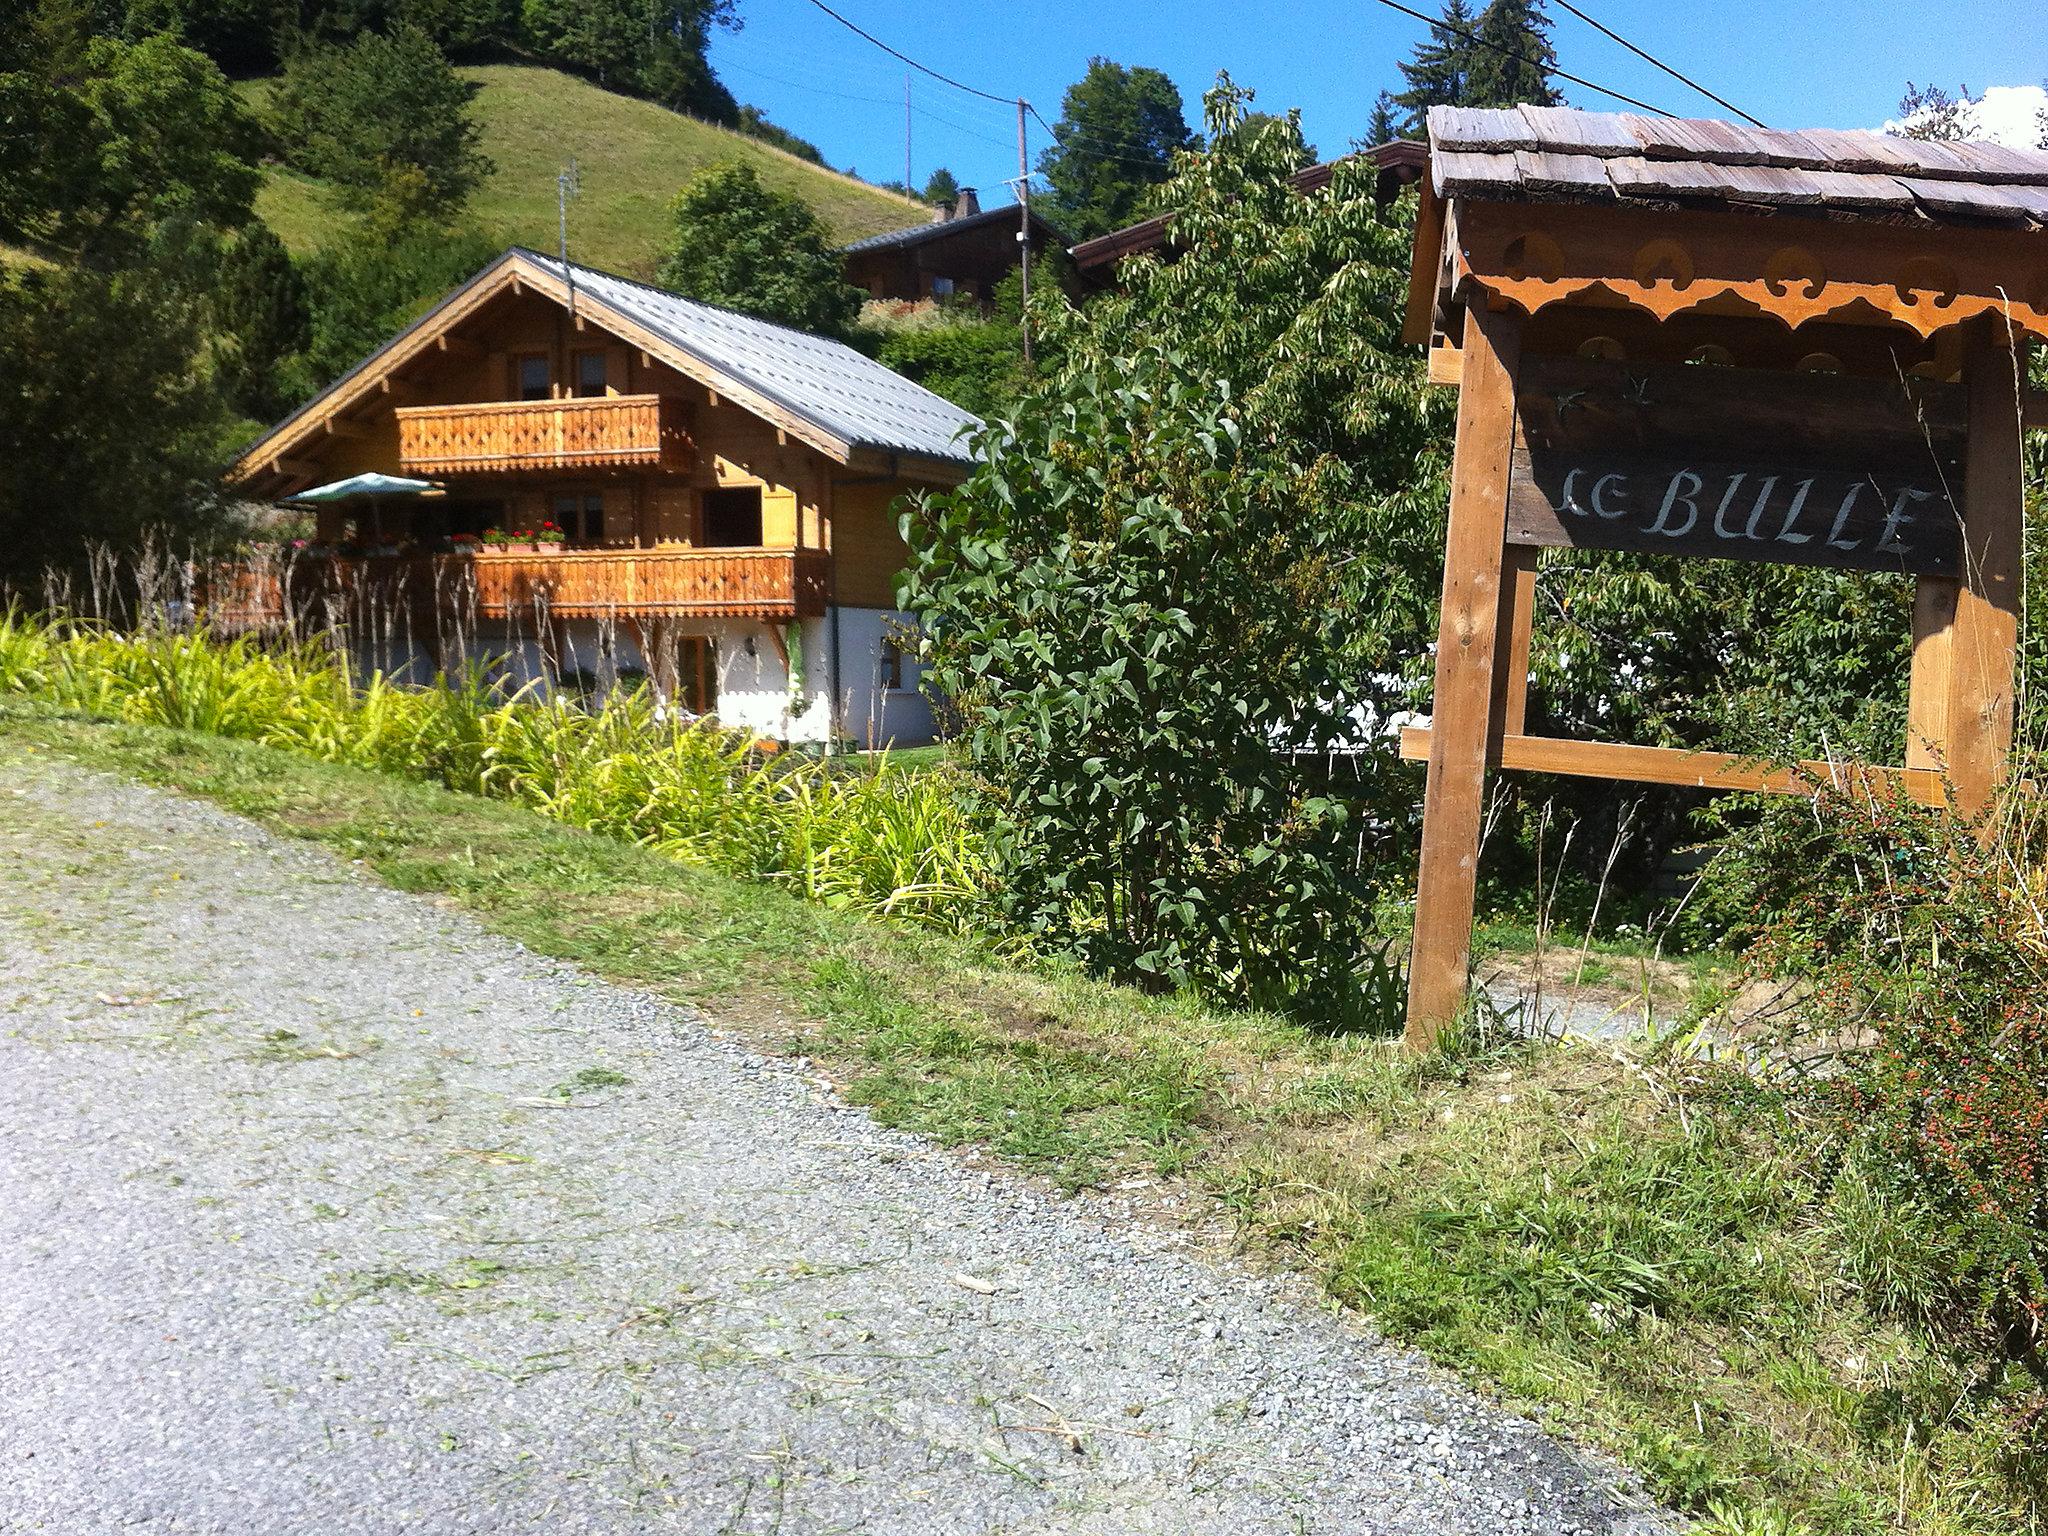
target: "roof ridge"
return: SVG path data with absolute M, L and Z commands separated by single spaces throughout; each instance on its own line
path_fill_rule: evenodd
M 581 273 L 587 273 L 645 291 L 665 299 L 770 328 L 798 338 L 842 349 L 864 358 L 865 354 L 843 341 L 748 313 L 731 306 L 721 305 L 675 292 L 652 283 L 571 260 L 566 264 Z M 506 254 L 518 254 L 559 265 L 563 258 L 514 244 Z

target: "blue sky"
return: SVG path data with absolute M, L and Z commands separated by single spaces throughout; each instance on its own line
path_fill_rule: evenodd
M 1285 7 L 1207 0 L 1130 4 L 1084 0 L 1028 0 L 1010 6 L 917 3 L 913 0 L 830 0 L 842 14 L 932 67 L 1002 96 L 1025 95 L 1053 122 L 1062 94 L 1096 55 L 1166 70 L 1183 92 L 1191 124 L 1199 128 L 1200 96 L 1221 68 L 1256 91 L 1262 109 L 1301 108 L 1308 137 L 1326 154 L 1340 151 L 1361 131 L 1377 90 L 1398 86 L 1397 65 L 1423 33 L 1423 24 L 1367 0 L 1314 0 Z M 1725 0 L 1710 6 L 1664 0 L 1582 0 L 1580 8 L 1773 126 L 1875 126 L 1891 114 L 1907 79 L 1971 86 L 2038 84 L 2048 73 L 2048 20 L 2042 0 L 1926 0 L 1912 7 L 1876 0 Z M 743 29 L 714 39 L 712 61 L 734 94 L 820 146 L 829 161 L 875 180 L 899 179 L 904 169 L 904 68 L 803 0 L 741 0 Z M 1000 181 L 1016 174 L 1015 109 L 975 99 L 920 75 L 912 81 L 912 165 L 919 184 L 940 163 L 983 191 L 985 202 L 1008 200 Z M 1554 7 L 1560 67 L 1680 115 L 1721 115 L 1718 108 Z M 1583 88 L 1566 86 L 1570 104 L 1597 109 L 1618 105 Z M 1030 126 L 1033 161 L 1046 140 L 1035 123 Z M 1413 9 L 1434 11 L 1430 0 L 1407 0 Z

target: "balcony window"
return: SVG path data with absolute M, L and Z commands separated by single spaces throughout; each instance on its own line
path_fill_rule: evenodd
M 607 355 L 600 351 L 583 351 L 575 354 L 575 394 L 581 398 L 604 397 L 608 391 Z
M 761 486 L 714 488 L 703 493 L 704 528 L 703 544 L 708 547 L 760 547 L 763 541 L 763 502 Z
M 552 390 L 549 360 L 545 354 L 527 354 L 519 357 L 516 362 L 518 398 L 523 401 L 545 400 L 551 397 Z
M 594 493 L 561 493 L 554 498 L 552 519 L 565 535 L 569 543 L 580 545 L 602 545 L 605 535 L 604 495 Z

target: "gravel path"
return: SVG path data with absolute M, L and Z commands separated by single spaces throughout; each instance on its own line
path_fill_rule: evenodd
M 938 1533 L 1645 1533 L 1670 1529 L 1601 1468 L 1315 1306 L 1300 1289 L 1207 1258 L 1172 1233 L 1103 1220 L 1111 1204 L 1062 1200 L 872 1124 L 798 1067 L 762 1060 L 692 1015 L 535 957 L 437 904 L 380 888 L 338 862 L 205 806 L 31 758 L 0 801 L 0 1530 L 76 1533 L 491 1532 Z

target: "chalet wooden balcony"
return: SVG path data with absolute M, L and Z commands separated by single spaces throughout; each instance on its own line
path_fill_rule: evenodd
M 217 631 L 241 632 L 293 625 L 308 630 L 406 612 L 421 620 L 438 610 L 462 618 L 738 618 L 780 622 L 824 614 L 829 588 L 829 554 L 822 551 L 748 548 L 567 549 L 516 553 L 494 549 L 459 555 L 346 557 L 304 554 L 283 565 L 218 567 L 201 583 L 201 604 Z
M 695 452 L 683 420 L 683 401 L 651 394 L 530 401 L 406 407 L 397 409 L 400 471 L 421 475 L 436 475 L 633 468 L 687 469 Z
M 821 615 L 825 611 L 830 557 L 825 552 L 736 548 L 704 549 L 656 549 L 650 550 L 580 550 L 526 554 L 491 551 L 452 560 L 468 565 L 480 613 L 491 618 L 544 611 L 558 617 L 638 616 L 729 617 L 782 620 Z

